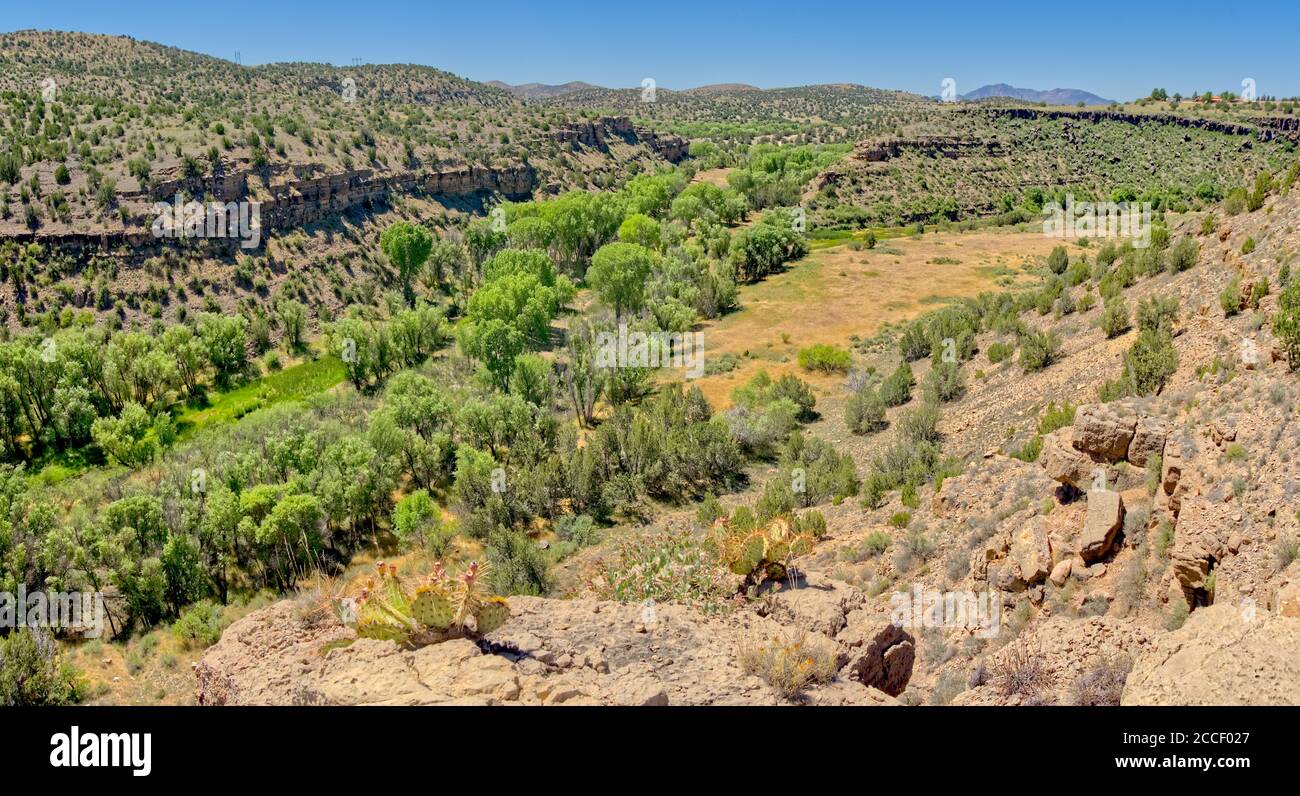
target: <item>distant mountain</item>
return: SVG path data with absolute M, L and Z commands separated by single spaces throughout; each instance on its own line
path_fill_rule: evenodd
M 534 82 L 525 84 L 513 85 L 496 80 L 487 82 L 488 85 L 506 90 L 518 98 L 527 99 L 541 99 L 560 96 L 580 91 L 600 87 L 581 81 L 571 81 L 563 84 L 555 85 L 542 84 Z
M 1081 102 L 1086 105 L 1109 105 L 1115 102 L 1083 90 L 1064 88 L 1058 88 L 1047 91 L 1014 87 L 1003 83 L 983 86 L 961 96 L 966 100 L 975 100 L 998 97 L 1010 98 L 1030 102 L 1041 102 L 1051 105 L 1076 105 Z

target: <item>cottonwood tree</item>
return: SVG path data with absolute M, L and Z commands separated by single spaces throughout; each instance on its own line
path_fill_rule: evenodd
M 617 319 L 622 319 L 625 313 L 636 313 L 644 305 L 646 284 L 653 266 L 653 254 L 647 249 L 639 244 L 618 242 L 605 245 L 593 254 L 591 266 L 586 275 L 587 281 L 603 302 L 613 309 Z
M 397 270 L 408 306 L 414 306 L 415 298 L 411 285 L 429 257 L 433 244 L 433 239 L 428 230 L 421 226 L 399 221 L 389 226 L 381 235 L 380 246 L 385 255 Z

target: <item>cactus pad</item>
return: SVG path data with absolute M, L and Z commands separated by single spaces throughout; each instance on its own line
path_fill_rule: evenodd
M 501 626 L 509 617 L 510 613 L 508 605 L 505 599 L 495 596 L 486 599 L 478 608 L 476 615 L 476 629 L 478 633 L 483 634 L 489 633 Z
M 425 626 L 440 631 L 445 631 L 453 624 L 454 616 L 453 606 L 445 591 L 439 588 L 426 586 L 417 589 L 415 599 L 412 605 L 412 615 L 416 621 Z

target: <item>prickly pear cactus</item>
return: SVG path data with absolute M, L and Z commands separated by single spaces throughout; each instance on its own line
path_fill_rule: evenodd
M 505 599 L 497 596 L 493 596 L 484 600 L 479 606 L 475 615 L 476 625 L 476 631 L 481 634 L 489 634 L 506 622 L 510 614 L 508 605 Z
M 509 619 L 509 606 L 503 598 L 489 593 L 484 585 L 486 567 L 473 562 L 462 572 L 450 577 L 440 563 L 436 564 L 433 571 L 414 591 L 413 597 L 406 591 L 397 575 L 396 567 L 379 562 L 377 566 L 378 583 L 372 578 L 367 581 L 357 602 L 356 629 L 359 637 L 394 641 L 401 644 L 416 644 L 493 632 Z
M 454 613 L 451 601 L 445 590 L 438 586 L 430 585 L 422 585 L 416 589 L 416 596 L 412 606 L 412 616 L 422 625 L 440 631 L 447 631 L 454 622 Z
M 717 522 L 713 527 L 714 536 L 721 561 L 731 572 L 746 577 L 742 589 L 769 579 L 780 579 L 787 576 L 789 560 L 811 551 L 815 539 L 809 534 L 795 531 L 786 519 L 778 517 L 763 527 L 750 530 L 736 530 L 729 523 Z

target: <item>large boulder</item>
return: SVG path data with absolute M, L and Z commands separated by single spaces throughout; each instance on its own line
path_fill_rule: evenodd
M 1072 432 L 1069 428 L 1059 430 L 1045 436 L 1038 461 L 1048 477 L 1060 483 L 1085 491 L 1093 479 L 1093 474 L 1099 465 L 1072 445 Z
M 1194 606 L 1200 601 L 1209 597 L 1209 575 L 1214 566 L 1226 555 L 1228 542 L 1244 520 L 1240 508 L 1234 504 L 1217 502 L 1201 497 L 1193 497 L 1185 500 L 1180 513 L 1171 553 L 1172 569 L 1190 605 Z
M 1078 450 L 1110 462 L 1116 462 L 1127 458 L 1129 447 L 1133 439 L 1137 423 L 1137 416 L 1122 411 L 1109 405 L 1092 405 L 1081 407 L 1077 410 L 1073 427 L 1072 444 Z
M 1137 657 L 1120 699 L 1123 705 L 1300 705 L 1300 619 L 1244 610 L 1238 606 L 1217 604 L 1195 610 L 1181 628 L 1158 638 L 1153 646 Z
M 1028 584 L 1036 583 L 1047 577 L 1052 567 L 1052 554 L 1046 520 L 1040 516 L 1031 518 L 1026 524 L 1013 534 L 1010 549 L 1010 556 L 1017 564 L 1021 578 Z
M 903 628 L 891 623 L 887 617 L 856 610 L 850 617 L 850 625 L 837 636 L 837 641 L 850 648 L 850 659 L 840 674 L 847 673 L 849 678 L 892 696 L 897 696 L 905 690 L 911 678 L 916 656 L 915 638 Z
M 1145 467 L 1154 457 L 1162 457 L 1169 431 L 1167 422 L 1159 418 L 1145 416 L 1137 420 L 1133 437 L 1128 447 L 1127 456 L 1128 461 L 1140 467 Z
M 782 624 L 833 637 L 848 624 L 845 616 L 865 603 L 865 597 L 858 589 L 846 583 L 813 573 L 808 573 L 792 581 L 768 581 L 759 591 L 761 595 L 765 595 L 770 606 L 769 616 Z
M 1090 563 L 1100 559 L 1108 553 L 1124 520 L 1125 508 L 1120 493 L 1107 490 L 1090 490 L 1087 495 L 1087 511 L 1084 528 L 1079 541 L 1079 552 L 1084 561 Z

